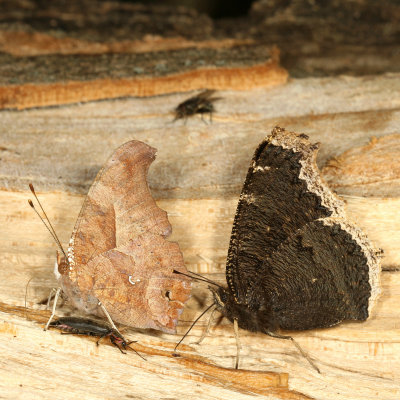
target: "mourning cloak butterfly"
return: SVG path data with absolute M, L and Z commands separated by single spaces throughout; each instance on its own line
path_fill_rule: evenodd
M 296 134 L 277 127 L 257 148 L 246 178 L 239 201 L 233 225 L 226 267 L 227 288 L 212 288 L 215 307 L 237 327 L 251 331 L 264 333 L 274 337 L 294 340 L 289 336 L 283 336 L 278 333 L 280 329 L 291 330 L 302 330 L 331 327 L 345 320 L 367 320 L 379 293 L 379 280 L 380 266 L 379 257 L 364 234 L 346 219 L 343 204 L 322 181 L 315 161 L 318 144 L 312 145 L 305 134 Z
M 178 317 L 190 295 L 191 287 L 190 279 L 173 274 L 174 268 L 186 273 L 182 255 L 177 243 L 166 241 L 171 232 L 171 227 L 166 212 L 159 208 L 152 197 L 146 179 L 149 166 L 155 158 L 156 149 L 138 141 L 130 141 L 118 148 L 106 163 L 95 179 L 85 200 L 73 231 L 66 256 L 52 228 L 48 228 L 58 242 L 64 255 L 57 257 L 55 273 L 62 290 L 77 308 L 89 314 L 101 315 L 100 306 L 110 316 L 112 321 L 139 328 L 151 328 L 175 334 Z
M 215 110 L 213 102 L 214 102 L 220 99 L 219 97 L 212 97 L 216 90 L 206 90 L 190 98 L 179 104 L 175 109 L 175 117 L 174 121 L 184 118 L 186 123 L 187 118 L 196 114 L 201 114 L 203 121 L 203 114 L 209 113 L 210 117 L 210 121 L 212 121 L 212 114 Z

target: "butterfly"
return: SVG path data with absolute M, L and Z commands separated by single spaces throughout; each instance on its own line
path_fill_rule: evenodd
M 240 328 L 254 332 L 260 332 L 274 337 L 291 340 L 314 367 L 318 370 L 292 337 L 281 335 L 280 330 L 304 330 L 330 327 L 346 320 L 364 321 L 368 318 L 380 292 L 379 285 L 380 264 L 379 251 L 374 249 L 366 236 L 354 225 L 347 221 L 342 201 L 333 194 L 320 177 L 316 161 L 318 144 L 311 144 L 306 135 L 298 134 L 276 127 L 268 137 L 263 140 L 256 150 L 246 177 L 239 200 L 232 230 L 226 265 L 227 288 L 209 281 L 214 300 L 213 306 L 234 324 L 235 332 Z
M 156 150 L 144 143 L 133 140 L 124 144 L 115 151 L 98 174 L 89 190 L 74 228 L 67 252 L 64 251 L 50 223 L 48 229 L 58 243 L 63 254 L 58 254 L 54 271 L 62 291 L 76 308 L 88 314 L 101 315 L 104 311 L 115 329 L 115 322 L 139 328 L 151 328 L 175 334 L 177 321 L 191 292 L 191 281 L 186 277 L 173 274 L 174 269 L 187 273 L 178 243 L 166 241 L 172 230 L 167 217 L 167 213 L 159 208 L 152 197 L 146 180 L 149 166 L 155 158 Z M 37 197 L 31 184 L 31 191 Z

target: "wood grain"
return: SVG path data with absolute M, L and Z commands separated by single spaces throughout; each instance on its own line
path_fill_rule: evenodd
M 400 236 L 398 158 L 400 115 L 399 5 L 390 0 L 336 1 L 328 4 L 303 0 L 258 0 L 245 17 L 215 19 L 184 7 L 97 0 L 44 1 L 40 0 L 1 0 L 0 5 L 0 313 L 0 397 L 10 399 L 93 399 L 116 398 L 159 399 L 281 399 L 362 400 L 369 399 L 398 400 L 400 396 L 400 272 Z M 242 345 L 240 371 L 233 370 L 236 348 L 232 325 L 215 317 L 215 324 L 201 346 L 194 344 L 208 323 L 204 317 L 179 348 L 180 357 L 171 357 L 176 342 L 211 300 L 206 285 L 196 283 L 175 335 L 124 328 L 125 337 L 139 341 L 133 345 L 148 359 L 144 361 L 131 352 L 124 356 L 106 341 L 97 347 L 93 339 L 41 330 L 49 312 L 39 303 L 56 283 L 53 273 L 55 245 L 27 203 L 29 182 L 33 182 L 62 242 L 67 244 L 82 203 L 94 176 L 115 148 L 135 138 L 157 148 L 159 153 L 149 172 L 150 188 L 160 207 L 168 211 L 173 230 L 172 240 L 179 241 L 187 267 L 225 284 L 225 262 L 233 216 L 242 184 L 255 147 L 277 125 L 309 135 L 312 141 L 321 143 L 317 162 L 325 177 L 346 203 L 348 216 L 367 233 L 376 246 L 383 249 L 382 293 L 372 318 L 364 323 L 345 323 L 330 329 L 291 333 L 323 372 L 318 375 L 290 343 L 263 335 L 240 331 Z M 204 123 L 199 116 L 172 124 L 175 106 L 205 87 L 219 89 L 213 123 Z M 78 315 L 67 301 L 56 311 L 58 315 Z M 26 297 L 28 309 L 24 308 L 26 285 L 31 278 Z
M 117 79 L 98 79 L 87 82 L 70 82 L 51 84 L 26 84 L 18 86 L 5 86 L 0 89 L 0 107 L 7 109 L 21 109 L 37 107 L 61 105 L 83 101 L 89 101 L 132 96 L 141 97 L 159 95 L 174 92 L 179 84 L 181 90 L 187 91 L 205 88 L 224 89 L 234 86 L 239 90 L 257 87 L 260 85 L 266 87 L 273 86 L 285 83 L 287 78 L 287 72 L 272 61 L 252 67 L 244 68 L 223 68 L 216 70 L 209 68 L 178 74 L 174 74 L 156 79 L 137 78 Z
M 330 160 L 324 168 L 322 172 L 325 178 L 332 188 L 344 194 L 349 190 L 350 194 L 357 187 L 361 195 L 367 197 L 371 195 L 383 197 L 388 196 L 399 197 L 400 193 L 396 191 L 400 186 L 398 182 L 400 178 L 400 162 L 399 158 L 400 150 L 400 135 L 396 134 L 377 138 L 373 137 L 367 145 L 350 149 L 339 156 Z
M 8 398 L 54 398 L 57 394 L 67 399 L 83 395 L 92 398 L 135 396 L 142 399 L 192 396 L 195 391 L 198 399 L 251 398 L 257 396 L 275 399 L 398 399 L 400 394 L 400 340 L 399 329 L 400 275 L 398 271 L 400 260 L 398 180 L 387 181 L 383 197 L 378 185 L 372 186 L 365 197 L 358 182 L 347 185 L 344 197 L 349 217 L 367 233 L 376 246 L 384 250 L 382 282 L 383 290 L 373 317 L 364 323 L 345 323 L 331 329 L 292 333 L 320 368 L 323 374 L 317 374 L 291 344 L 262 335 L 241 331 L 242 352 L 240 372 L 232 370 L 236 349 L 232 326 L 225 321 L 214 327 L 201 346 L 192 344 L 201 334 L 208 318 L 195 327 L 180 350 L 181 359 L 171 357 L 172 349 L 180 336 L 211 299 L 206 285 L 196 284 L 192 296 L 182 316 L 176 336 L 147 331 L 124 330 L 124 335 L 139 341 L 136 348 L 148 358 L 147 363 L 132 354 L 123 356 L 107 343 L 97 348 L 91 339 L 42 331 L 42 324 L 48 312 L 36 303 L 44 298 L 55 283 L 53 275 L 55 245 L 26 202 L 30 195 L 26 184 L 32 180 L 63 243 L 67 243 L 86 192 L 97 171 L 116 147 L 131 139 L 143 140 L 158 149 L 158 155 L 149 172 L 151 190 L 161 208 L 167 210 L 173 229 L 172 239 L 180 243 L 188 269 L 206 274 L 224 284 L 224 268 L 232 221 L 243 179 L 255 147 L 274 125 L 280 124 L 288 129 L 308 134 L 312 140 L 321 142 L 318 164 L 322 167 L 333 158 L 340 160 L 354 150 L 364 156 L 352 159 L 353 171 L 359 171 L 357 161 L 366 166 L 371 140 L 392 140 L 399 134 L 400 100 L 393 94 L 399 91 L 399 75 L 389 75 L 355 78 L 349 77 L 293 80 L 284 86 L 246 91 L 221 91 L 212 123 L 206 124 L 196 117 L 189 119 L 186 125 L 180 122 L 172 124 L 173 108 L 192 93 L 138 99 L 122 99 L 39 110 L 5 111 L 1 112 L 0 223 L 4 228 L 0 231 L 0 294 L 2 321 L 0 335 L 2 378 L 0 386 Z M 394 143 L 379 147 L 379 159 L 390 165 Z M 58 315 L 77 313 L 66 303 L 57 311 Z M 26 284 L 32 278 L 28 292 L 28 315 L 23 311 Z M 336 175 L 330 183 L 340 182 L 341 175 Z M 376 180 L 383 180 L 379 167 Z M 373 179 L 372 168 L 367 179 Z M 341 185 L 336 189 L 341 196 Z
M 132 4 L 125 1 L 79 0 L 44 2 L 40 0 L 1 0 L 0 5 L 0 50 L 6 53 L 26 57 L 55 54 L 86 54 L 95 55 L 165 51 L 176 49 L 218 48 L 247 43 L 270 46 L 274 43 L 282 52 L 282 63 L 292 76 L 300 77 L 337 75 L 371 75 L 389 72 L 399 72 L 400 61 L 399 44 L 399 26 L 400 5 L 394 0 L 359 0 L 355 1 L 339 0 L 332 3 L 318 2 L 311 3 L 307 0 L 259 0 L 254 2 L 246 16 L 239 18 L 219 18 L 214 20 L 207 15 L 186 7 L 176 7 L 176 1 L 172 0 L 156 4 Z M 101 57 L 92 57 L 91 65 L 101 61 Z M 189 56 L 182 64 L 192 62 Z

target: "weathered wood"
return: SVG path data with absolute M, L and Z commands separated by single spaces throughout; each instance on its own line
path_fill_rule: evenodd
M 343 194 L 349 193 L 350 194 L 356 190 L 363 196 L 396 197 L 400 197 L 400 186 L 399 182 L 400 178 L 400 134 L 384 136 L 378 139 L 373 137 L 367 145 L 353 148 L 345 152 L 341 155 L 329 161 L 322 171 L 325 178 L 332 188 L 339 191 Z
M 41 190 L 64 190 L 85 195 L 97 172 L 111 152 L 123 142 L 133 139 L 142 140 L 159 149 L 156 162 L 151 166 L 150 185 L 156 198 L 218 198 L 239 194 L 253 151 L 258 144 L 276 124 L 298 132 L 306 132 L 312 141 L 321 143 L 317 161 L 321 169 L 329 160 L 353 148 L 368 144 L 372 138 L 397 133 L 400 114 L 400 75 L 389 74 L 384 76 L 355 78 L 349 77 L 294 80 L 284 86 L 268 90 L 238 91 L 220 91 L 212 124 L 203 123 L 197 116 L 187 121 L 172 122 L 174 117 L 173 109 L 193 93 L 138 99 L 126 99 L 77 105 L 64 108 L 38 109 L 22 112 L 4 111 L 0 114 L 2 142 L 0 172 L 0 188 L 25 190 L 29 181 L 33 179 Z M 362 195 L 358 189 L 344 193 L 350 195 Z M 175 152 L 179 147 L 179 158 Z
M 156 356 L 145 362 L 132 352 L 126 357 L 119 355 L 118 363 L 122 364 L 136 375 L 138 368 L 148 376 L 145 372 L 156 373 L 176 378 L 182 381 L 187 380 L 215 386 L 215 393 L 224 394 L 224 390 L 218 390 L 218 388 L 226 388 L 230 390 L 235 390 L 239 393 L 251 393 L 266 394 L 275 393 L 278 397 L 286 399 L 304 399 L 309 398 L 289 390 L 287 374 L 270 372 L 234 370 L 215 366 L 211 361 L 204 357 L 189 354 L 176 357 L 172 355 L 173 344 L 163 340 L 154 335 L 150 337 L 146 334 L 146 340 L 134 345 L 135 349 L 144 355 Z M 24 333 L 31 336 L 30 332 L 23 332 L 27 327 L 23 319 L 37 322 L 43 327 L 49 316 L 49 312 L 28 310 L 23 307 L 11 307 L 0 303 L 0 312 L 13 316 L 15 326 L 8 322 L 3 324 L 0 328 L 3 333 L 10 334 L 23 340 L 19 345 L 23 346 Z M 51 343 L 57 342 L 67 349 L 67 353 L 83 355 L 83 358 L 89 359 L 93 356 L 105 357 L 102 352 L 107 354 L 106 358 L 110 357 L 111 351 L 94 346 L 93 338 L 85 338 L 91 343 L 80 343 L 77 347 L 69 341 L 70 336 L 52 337 L 54 332 L 49 331 L 42 335 L 43 342 L 41 346 L 45 345 L 47 339 Z M 125 380 L 123 376 L 117 383 L 123 387 L 129 384 L 130 375 L 125 373 Z M 65 372 L 69 367 L 63 369 L 64 365 L 58 365 L 57 374 Z M 50 373 L 45 377 L 50 382 L 54 380 L 54 375 Z M 182 349 L 187 352 L 191 347 L 183 345 Z M 77 383 L 78 376 L 72 379 L 71 384 Z M 146 379 L 153 380 L 157 375 L 150 375 Z M 91 393 L 89 398 L 97 398 L 96 393 Z M 82 344 L 88 348 L 82 353 Z M 121 353 L 113 353 L 112 358 Z M 12 372 L 12 368 L 7 368 L 7 372 Z M 140 393 L 142 388 L 134 388 Z M 78 391 L 86 388 L 77 387 Z M 25 391 L 25 396 L 30 395 Z M 107 343 L 101 345 L 107 347 Z M 34 328 L 38 327 L 37 323 Z
M 124 3 L 84 2 L 71 2 L 68 6 L 57 4 L 49 5 L 43 10 L 39 1 L 31 0 L 31 8 L 18 1 L 11 7 L 3 7 L 0 19 L 3 23 L 0 29 L 0 79 L 0 109 L 22 109 L 134 96 L 144 97 L 205 88 L 214 89 L 246 89 L 279 85 L 287 82 L 288 74 L 279 64 L 279 50 L 268 42 L 258 43 L 250 38 L 214 37 L 210 35 L 212 24 L 210 18 L 184 8 L 175 10 L 161 6 L 149 7 Z
M 294 76 L 324 76 L 334 74 L 368 74 L 399 71 L 399 5 L 387 0 L 377 3 L 372 0 L 361 0 L 353 4 L 343 0 L 330 4 L 310 3 L 306 0 L 256 2 L 247 16 L 240 19 L 222 19 L 214 21 L 207 16 L 184 8 L 171 8 L 166 5 L 145 5 L 94 0 L 44 3 L 39 0 L 2 0 L 0 5 L 0 109 L 19 109 L 131 96 L 150 96 L 202 88 L 239 90 L 278 85 L 287 81 L 287 71 L 279 65 L 278 51 L 272 46 L 276 46 L 282 51 L 283 65 Z M 370 34 L 372 25 L 374 34 Z
M 399 100 L 394 95 L 399 89 L 400 76 L 389 75 L 364 78 L 334 78 L 293 80 L 286 86 L 242 92 L 222 91 L 212 123 L 206 124 L 198 117 L 172 123 L 174 106 L 191 94 L 180 94 L 144 99 L 125 99 L 41 110 L 1 112 L 0 223 L 4 228 L 0 235 L 0 298 L 3 323 L 0 332 L 3 361 L 3 377 L 16 383 L 6 390 L 8 398 L 38 396 L 39 386 L 42 398 L 54 396 L 56 388 L 67 399 L 94 387 L 88 398 L 130 395 L 148 399 L 166 396 L 188 397 L 198 384 L 197 398 L 250 398 L 250 392 L 272 398 L 361 399 L 377 396 L 382 399 L 398 399 L 400 392 L 400 353 L 398 336 L 400 276 L 396 269 L 400 263 L 398 179 L 385 186 L 384 197 L 377 186 L 371 186 L 368 197 L 362 197 L 362 185 L 345 186 L 348 216 L 364 229 L 376 246 L 384 250 L 382 282 L 383 290 L 374 315 L 366 323 L 346 323 L 331 329 L 292 333 L 321 369 L 322 375 L 317 374 L 291 344 L 262 335 L 241 331 L 242 352 L 240 373 L 226 369 L 233 368 L 236 349 L 232 326 L 225 321 L 212 329 L 211 333 L 200 346 L 190 344 L 200 336 L 208 318 L 193 329 L 180 351 L 182 359 L 170 357 L 170 352 L 180 336 L 210 300 L 210 294 L 205 285 L 197 284 L 181 319 L 178 336 L 128 329 L 123 334 L 138 340 L 137 348 L 149 359 L 146 363 L 132 354 L 124 357 L 107 343 L 97 349 L 92 340 L 53 332 L 43 332 L 35 321 L 42 323 L 48 313 L 36 303 L 46 297 L 55 280 L 52 274 L 55 245 L 26 202 L 30 196 L 26 184 L 33 181 L 62 242 L 67 243 L 86 192 L 95 174 L 115 147 L 130 139 L 142 140 L 158 148 L 158 157 L 148 172 L 151 188 L 161 208 L 167 210 L 173 227 L 172 240 L 179 241 L 188 268 L 224 283 L 224 267 L 232 221 L 243 179 L 255 147 L 275 124 L 310 135 L 312 141 L 322 142 L 318 161 L 321 168 L 333 158 L 340 160 L 352 151 L 361 152 L 360 165 L 365 165 L 371 139 L 394 140 L 400 121 Z M 393 145 L 389 147 L 381 146 L 379 156 L 389 166 Z M 31 277 L 28 293 L 28 317 L 18 306 L 24 305 L 25 285 Z M 77 313 L 65 304 L 56 314 Z M 23 380 L 16 380 L 21 364 L 23 359 Z M 83 382 L 77 368 L 89 372 Z M 289 373 L 288 388 L 283 373 Z M 265 371 L 278 372 L 282 375 L 271 375 Z M 376 179 L 383 179 L 379 168 Z M 373 180 L 373 169 L 367 179 Z
M 95 62 L 92 56 L 39 56 L 32 58 L 21 58 L 0 54 L 0 109 L 19 109 L 48 106 L 131 96 L 151 96 L 180 91 L 187 91 L 204 88 L 215 89 L 232 89 L 242 90 L 251 88 L 276 86 L 286 82 L 288 75 L 286 71 L 279 66 L 279 52 L 275 49 L 270 49 L 264 46 L 238 46 L 218 49 L 194 49 L 141 54 L 101 55 Z M 187 65 L 183 64 L 184 60 L 190 60 Z
M 400 395 L 400 309 L 400 235 L 398 158 L 400 109 L 400 74 L 353 77 L 314 78 L 343 73 L 354 75 L 399 71 L 398 31 L 399 7 L 389 0 L 340 1 L 327 5 L 305 0 L 256 2 L 247 18 L 215 21 L 204 15 L 181 8 L 98 1 L 0 0 L 0 139 L 0 309 L 1 395 L 5 398 L 141 398 L 251 399 L 255 397 L 277 399 L 398 399 Z M 173 227 L 172 240 L 179 241 L 187 267 L 225 284 L 224 270 L 231 226 L 240 191 L 254 148 L 275 125 L 308 134 L 313 142 L 321 142 L 318 164 L 327 180 L 345 200 L 349 217 L 366 232 L 375 245 L 384 249 L 381 297 L 371 318 L 365 323 L 345 323 L 330 329 L 291 333 L 323 372 L 318 375 L 291 343 L 240 330 L 242 348 L 239 372 L 234 370 L 236 345 L 232 326 L 226 321 L 214 326 L 202 345 L 194 344 L 207 324 L 206 316 L 191 332 L 179 350 L 181 357 L 171 357 L 174 345 L 212 298 L 205 284 L 196 283 L 175 336 L 157 332 L 124 328 L 124 336 L 139 341 L 133 346 L 147 358 L 146 362 L 131 352 L 124 357 L 106 341 L 97 348 L 93 339 L 41 330 L 49 312 L 38 304 L 55 284 L 53 270 L 55 245 L 27 203 L 29 182 L 33 182 L 63 243 L 67 243 L 87 189 L 101 166 L 114 149 L 128 140 L 138 139 L 158 148 L 158 155 L 148 174 L 151 190 L 161 208 L 167 210 Z M 172 123 L 174 107 L 194 93 L 190 90 L 207 87 L 221 89 L 212 123 L 205 123 L 198 117 Z M 286 82 L 287 73 L 278 63 L 278 52 L 271 45 L 278 45 L 284 67 L 294 76 L 310 77 Z M 61 107 L 15 111 L 3 109 L 75 103 Z M 57 315 L 77 314 L 66 301 L 57 311 Z M 31 278 L 27 293 L 27 311 L 24 307 L 26 285 Z M 116 99 L 120 96 L 150 96 L 154 97 Z M 82 104 L 95 99 L 107 100 Z
M 0 51 L 20 56 L 31 56 L 49 54 L 89 54 L 154 52 L 174 49 L 227 47 L 244 41 L 266 45 L 276 44 L 281 50 L 283 66 L 289 70 L 291 77 L 320 76 L 344 74 L 356 75 L 377 74 L 387 72 L 399 72 L 400 60 L 399 44 L 400 6 L 395 0 L 360 0 L 356 1 L 338 0 L 334 2 L 311 2 L 307 0 L 261 0 L 254 2 L 247 16 L 240 18 L 222 18 L 214 21 L 208 16 L 183 7 L 176 7 L 173 0 L 154 5 L 132 4 L 126 2 L 95 0 L 71 0 L 67 3 L 60 1 L 44 2 L 40 0 L 1 0 L 0 5 Z

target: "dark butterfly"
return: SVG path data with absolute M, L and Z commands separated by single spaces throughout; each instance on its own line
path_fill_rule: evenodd
M 212 115 L 215 110 L 213 102 L 220 99 L 219 97 L 212 97 L 216 90 L 206 90 L 186 100 L 178 105 L 175 109 L 175 117 L 174 121 L 178 120 L 183 118 L 186 122 L 187 118 L 196 114 L 201 114 L 203 122 L 203 114 L 208 113 L 210 117 L 210 121 L 212 121 Z
M 222 287 L 212 288 L 215 307 L 237 327 L 255 332 L 261 332 L 274 337 L 292 340 L 305 356 L 292 337 L 280 335 L 280 330 L 302 330 L 331 327 L 345 320 L 367 320 L 380 291 L 379 286 L 380 263 L 377 251 L 373 249 L 367 237 L 356 227 L 346 220 L 343 204 L 321 180 L 316 162 L 318 144 L 312 145 L 305 134 L 298 135 L 277 127 L 257 148 L 249 169 L 239 201 L 233 225 L 226 267 L 227 288 Z

